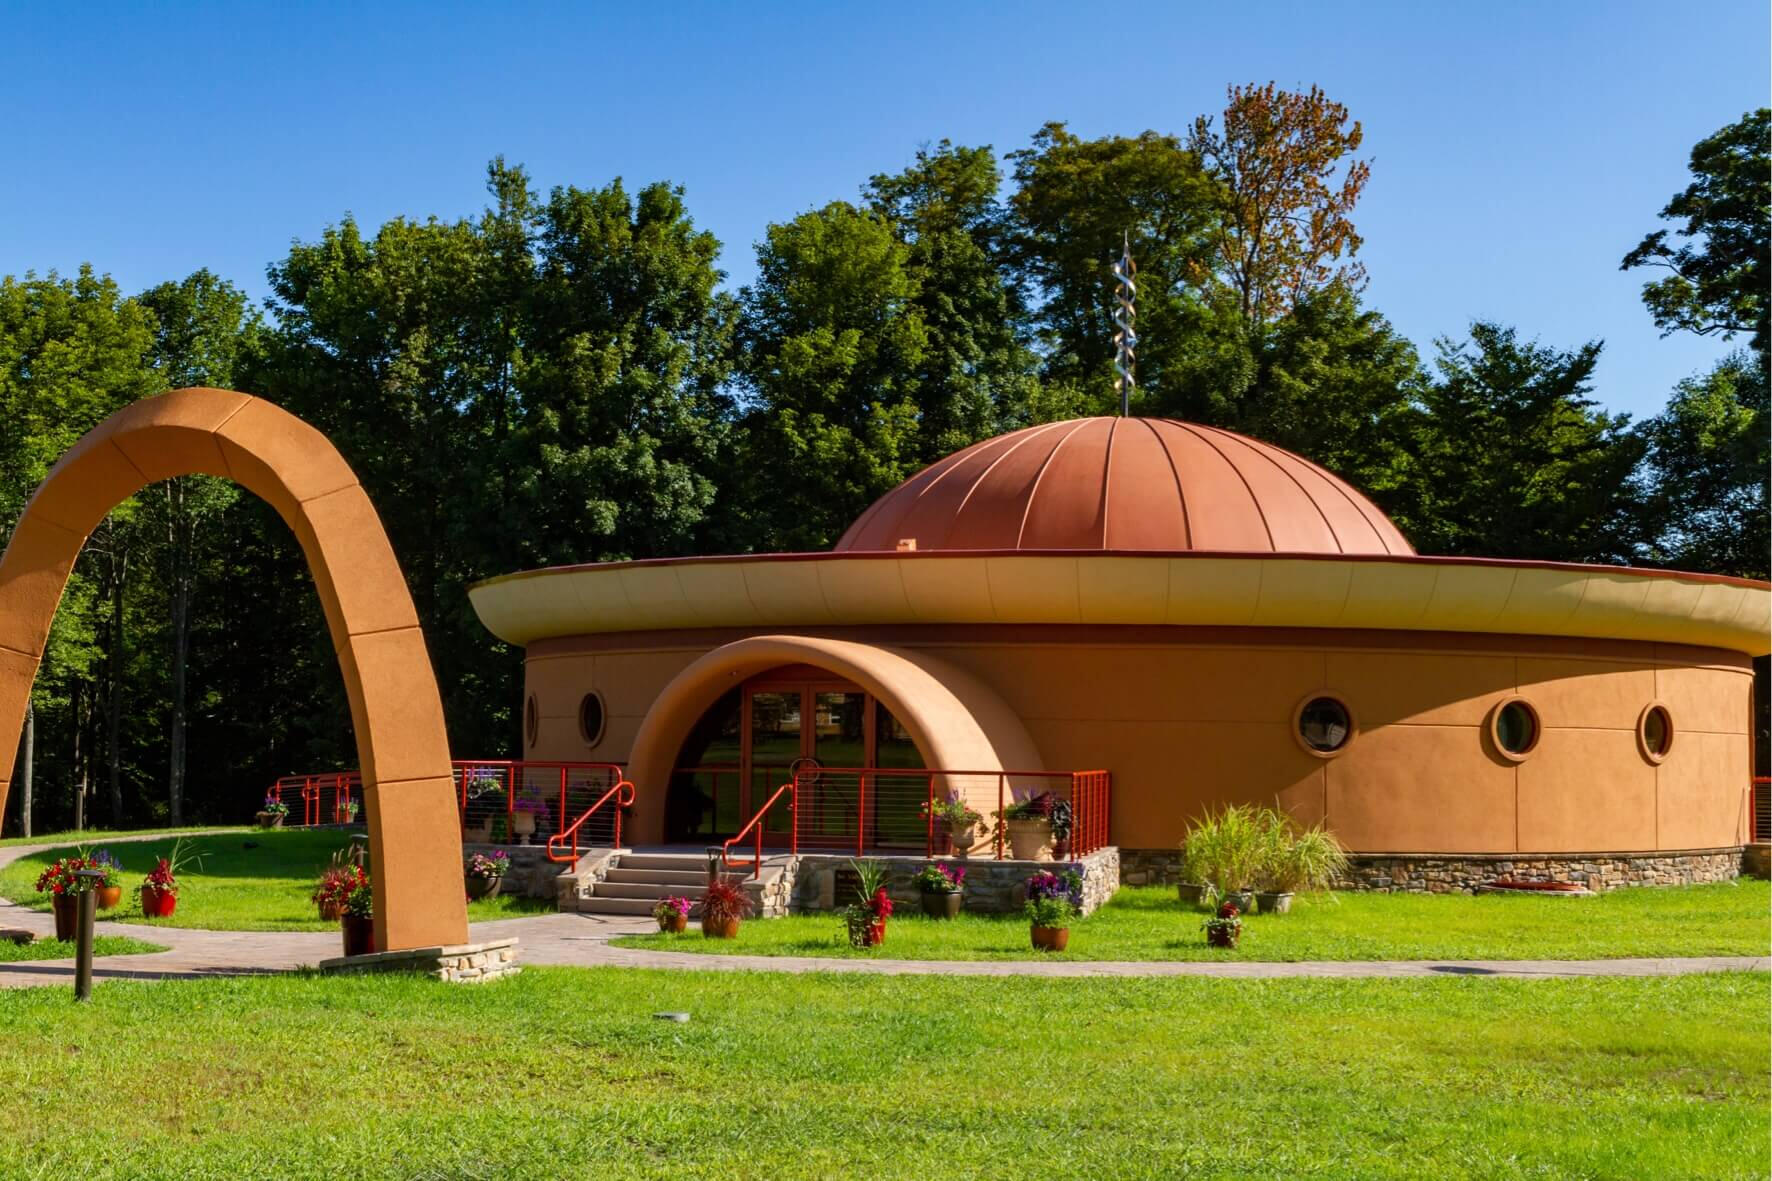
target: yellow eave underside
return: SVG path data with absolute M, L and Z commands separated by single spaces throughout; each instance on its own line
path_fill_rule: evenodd
M 521 646 L 548 637 L 619 632 L 722 627 L 817 627 L 881 624 L 1005 624 L 1188 625 L 1452 631 L 1634 640 L 1707 646 L 1760 655 L 1768 653 L 1772 590 L 1765 585 L 1629 569 L 1400 558 L 1392 560 L 1145 555 L 836 555 L 730 558 L 567 567 L 504 576 L 471 587 L 471 601 L 483 624 L 499 638 Z

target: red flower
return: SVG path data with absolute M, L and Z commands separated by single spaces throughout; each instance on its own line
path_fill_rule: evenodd
M 882 887 L 876 891 L 872 901 L 871 908 L 876 918 L 883 920 L 893 914 L 893 904 L 887 894 L 886 890 Z

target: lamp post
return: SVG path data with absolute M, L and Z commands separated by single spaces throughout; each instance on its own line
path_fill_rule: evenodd
M 75 877 L 84 881 L 86 887 L 78 893 L 77 939 L 75 993 L 76 1002 L 90 1000 L 92 985 L 92 966 L 96 902 L 95 890 L 105 879 L 105 872 L 95 870 L 81 870 L 76 872 Z

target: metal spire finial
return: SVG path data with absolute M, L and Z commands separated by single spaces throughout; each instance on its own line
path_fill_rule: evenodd
M 1137 339 L 1134 328 L 1136 289 L 1135 278 L 1136 266 L 1130 254 L 1128 231 L 1123 237 L 1123 254 L 1112 269 L 1119 288 L 1116 294 L 1118 306 L 1114 314 L 1116 355 L 1115 367 L 1121 399 L 1121 416 L 1129 416 L 1131 393 L 1135 385 L 1135 351 Z

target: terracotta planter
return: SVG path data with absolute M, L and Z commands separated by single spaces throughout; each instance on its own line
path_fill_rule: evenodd
M 1240 929 L 1221 929 L 1207 928 L 1207 941 L 1210 946 L 1228 949 L 1233 949 L 1237 947 L 1240 937 Z
M 265 829 L 275 829 L 283 826 L 286 815 L 281 813 L 260 812 L 255 815 L 258 828 Z
M 169 917 L 174 913 L 177 901 L 176 892 L 159 889 L 151 885 L 144 884 L 141 889 L 141 898 L 142 910 L 145 917 Z
M 1017 860 L 1039 860 L 1051 837 L 1051 823 L 1043 819 L 1029 820 L 1010 820 L 1005 823 L 1012 857 Z
M 740 920 L 736 917 L 721 919 L 710 919 L 704 916 L 701 922 L 701 927 L 704 937 L 729 939 L 736 938 L 740 925 Z
M 657 920 L 661 931 L 675 934 L 682 933 L 686 930 L 688 922 L 688 916 L 681 913 L 673 912 Z
M 1264 914 L 1284 914 L 1289 912 L 1295 895 L 1291 892 L 1257 892 L 1255 897 L 1259 905 L 1260 912 Z
M 318 905 L 319 915 L 322 920 L 330 922 L 338 921 L 343 915 L 342 902 L 336 901 L 329 901 Z
M 98 887 L 95 892 L 98 908 L 103 909 L 112 909 L 120 904 L 122 893 L 122 887 L 118 885 Z
M 924 913 L 932 918 L 951 919 L 958 915 L 962 908 L 962 893 L 958 891 L 951 892 L 925 892 L 920 895 L 921 905 Z
M 497 896 L 501 889 L 503 877 L 484 877 L 468 876 L 466 880 L 466 890 L 469 900 L 475 900 Z
M 1030 932 L 1033 949 L 1062 952 L 1068 947 L 1069 929 L 1031 926 Z
M 374 950 L 373 918 L 345 914 L 340 919 L 343 942 L 343 955 L 354 956 L 371 954 Z
M 55 924 L 55 938 L 64 941 L 72 941 L 76 938 L 78 918 L 78 895 L 70 893 L 52 895 L 52 907 Z

